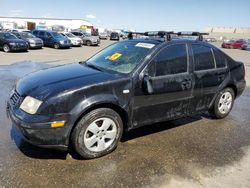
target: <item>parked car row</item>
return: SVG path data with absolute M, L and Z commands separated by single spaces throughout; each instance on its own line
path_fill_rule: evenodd
M 65 48 L 69 48 L 73 46 L 80 46 L 85 45 L 90 46 L 94 45 L 98 46 L 100 44 L 100 40 L 98 36 L 92 36 L 89 34 L 81 31 L 63 32 L 60 33 L 58 32 L 47 30 L 32 30 L 34 31 L 24 32 L 13 31 L 11 32 L 6 32 L 0 31 L 0 49 L 4 51 L 4 52 L 17 51 L 28 51 L 28 49 L 36 48 L 39 49 L 43 48 L 44 46 L 51 47 L 56 48 L 54 49 Z
M 223 42 L 222 44 L 222 48 L 236 49 L 249 50 L 250 50 L 250 39 L 247 41 L 243 39 L 239 39 L 235 40 L 236 39 L 231 39 L 231 40 Z
M 1 48 L 4 52 L 17 51 L 27 51 L 29 46 L 28 42 L 24 41 L 25 40 L 20 39 L 16 36 L 13 34 L 9 32 L 0 32 L 0 50 Z

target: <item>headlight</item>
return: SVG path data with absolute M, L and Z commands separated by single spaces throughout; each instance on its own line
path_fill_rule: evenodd
M 20 107 L 20 109 L 21 109 L 26 112 L 30 114 L 35 114 L 42 103 L 43 102 L 39 100 L 29 96 L 27 96 L 23 101 Z
M 17 44 L 15 43 L 11 42 L 13 43 L 8 43 L 13 46 Z
M 28 41 L 31 43 L 35 43 L 35 40 L 32 39 Z
M 64 44 L 64 41 L 60 41 L 60 44 Z

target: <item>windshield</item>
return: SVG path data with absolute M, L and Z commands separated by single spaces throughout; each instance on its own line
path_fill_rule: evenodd
M 50 33 L 54 36 L 52 37 L 58 38 L 62 38 L 64 37 L 60 34 L 56 32 L 54 32 Z
M 35 36 L 30 33 L 22 32 L 24 33 L 20 33 L 21 36 L 25 38 L 37 38 Z
M 132 41 L 125 41 L 127 42 L 122 42 L 116 43 L 108 47 L 91 58 L 85 63 L 89 66 L 93 66 L 101 70 L 108 70 L 113 71 L 119 73 L 127 74 L 131 73 L 134 69 L 150 52 L 153 48 L 154 48 L 155 44 Z
M 87 33 L 84 33 L 85 36 L 90 37 L 91 37 L 91 34 Z
M 66 36 L 73 38 L 77 37 L 71 33 L 65 33 Z
M 4 36 L 5 39 L 17 39 L 19 38 L 14 35 L 10 33 L 5 33 Z

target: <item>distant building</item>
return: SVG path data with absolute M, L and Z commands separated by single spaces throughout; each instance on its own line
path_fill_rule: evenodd
M 91 30 L 94 28 L 92 24 L 88 21 L 81 19 L 66 19 L 46 18 L 35 18 L 15 17 L 0 17 L 0 25 L 1 25 L 3 29 L 11 29 L 9 30 L 18 29 L 28 29 L 26 30 L 41 29 L 60 30 L 69 31 L 75 29 L 79 29 L 79 28 L 92 31 Z
M 205 32 L 209 33 L 210 36 L 219 39 L 224 39 L 239 38 L 250 39 L 250 27 L 207 27 L 206 29 L 205 27 Z

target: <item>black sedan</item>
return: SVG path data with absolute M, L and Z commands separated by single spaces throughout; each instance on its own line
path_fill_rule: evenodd
M 42 48 L 44 46 L 43 41 L 39 38 L 30 33 L 26 32 L 13 32 L 14 35 L 18 37 L 18 38 L 23 40 L 27 42 L 28 42 L 29 46 L 29 48 Z
M 156 39 L 133 39 L 115 43 L 100 52 L 83 63 L 65 65 L 39 71 L 28 75 L 18 81 L 7 104 L 7 112 L 13 123 L 20 131 L 26 140 L 38 146 L 67 148 L 70 144 L 83 158 L 96 158 L 107 154 L 114 150 L 118 144 L 123 132 L 142 126 L 163 121 L 171 120 L 199 113 L 203 111 L 209 111 L 214 118 L 222 119 L 228 115 L 233 107 L 234 100 L 241 95 L 245 87 L 245 72 L 243 63 L 234 60 L 213 45 L 201 41 L 181 40 L 164 41 Z
M 20 39 L 11 33 L 9 32 L 0 32 L 0 50 L 1 48 L 4 52 L 17 51 L 26 51 L 28 50 L 28 46 L 27 42 L 21 39 Z

